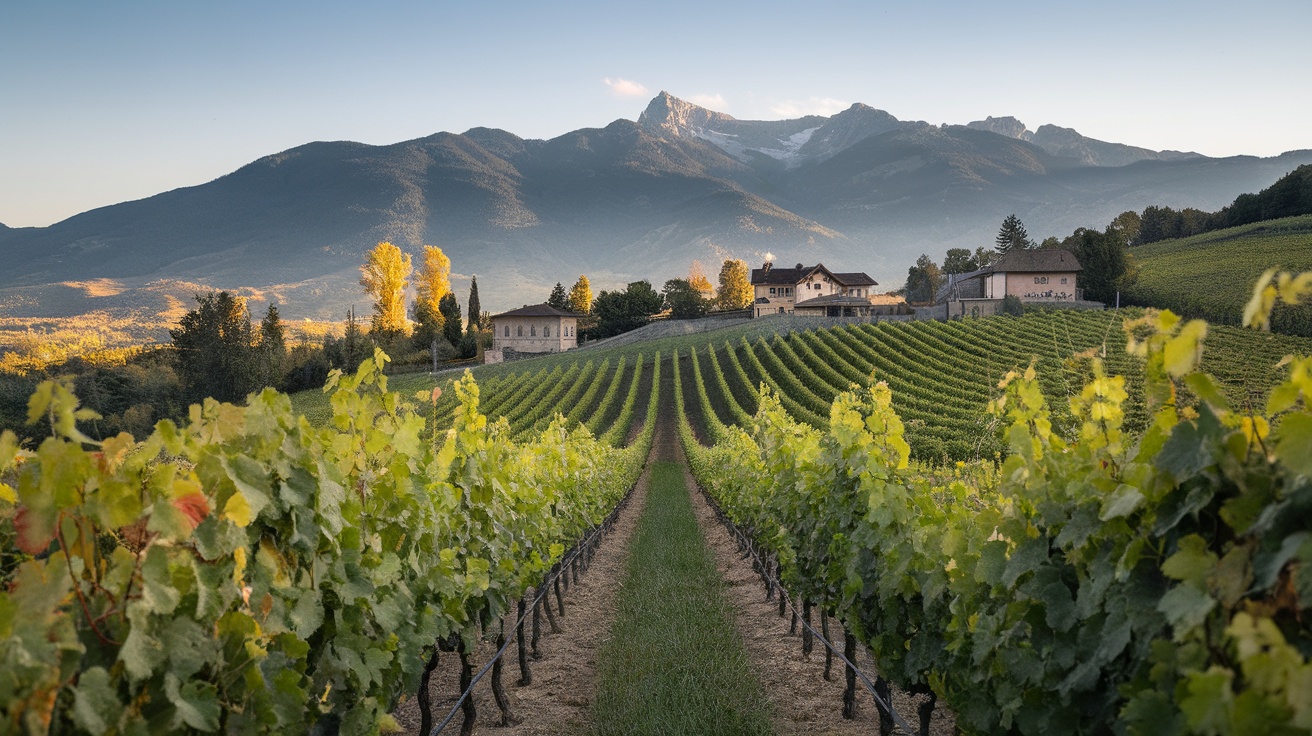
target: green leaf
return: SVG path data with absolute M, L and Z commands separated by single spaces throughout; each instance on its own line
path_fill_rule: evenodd
M 1139 692 L 1129 701 L 1121 712 L 1121 716 L 1128 726 L 1128 731 L 1131 736 L 1179 736 L 1183 732 L 1184 718 L 1167 694 L 1158 691 L 1147 690 Z
M 975 579 L 979 582 L 989 585 L 996 585 L 1001 583 L 1003 574 L 1007 564 L 1007 546 L 1005 542 L 995 540 L 985 544 L 981 550 L 980 557 L 975 570 Z
M 1184 381 L 1187 387 L 1202 400 L 1210 404 L 1213 409 L 1222 412 L 1230 412 L 1230 406 L 1228 401 L 1214 379 L 1207 373 L 1198 372 L 1190 375 Z
M 177 676 L 170 673 L 165 676 L 165 692 L 170 702 L 177 708 L 178 714 L 186 725 L 204 732 L 213 732 L 219 730 L 221 711 L 215 686 L 209 683 L 193 680 L 183 684 Z
M 1233 699 L 1233 691 L 1231 687 L 1234 673 L 1217 666 L 1213 666 L 1205 672 L 1196 672 L 1189 675 L 1187 682 L 1187 695 L 1180 703 L 1181 710 L 1187 720 L 1189 726 L 1194 732 L 1224 734 L 1231 731 L 1229 725 L 1232 717 Z
M 1207 548 L 1207 542 L 1198 534 L 1191 534 L 1179 540 L 1178 551 L 1166 560 L 1162 565 L 1162 571 L 1170 578 L 1190 583 L 1201 589 L 1205 589 L 1207 576 L 1216 568 L 1219 558 Z
M 1026 573 L 1037 569 L 1049 559 L 1049 540 L 1045 537 L 1040 537 L 1027 540 L 1018 545 L 1007 561 L 1006 568 L 1001 581 L 1003 585 L 1009 588 L 1013 586 L 1020 577 Z
M 123 707 L 116 690 L 111 684 L 108 672 L 103 667 L 93 667 L 78 675 L 78 684 L 74 692 L 73 719 L 76 725 L 97 736 L 104 733 L 117 724 Z
M 1169 438 L 1155 460 L 1156 466 L 1170 473 L 1178 483 L 1212 465 L 1218 454 L 1221 439 L 1226 431 L 1205 403 L 1199 407 L 1199 418 L 1193 422 L 1181 422 L 1174 427 Z
M 324 611 L 320 597 L 320 593 L 316 590 L 310 589 L 302 592 L 290 613 L 290 618 L 296 635 L 302 639 L 308 639 L 322 624 L 324 620 Z
M 150 634 L 144 616 L 134 616 L 130 632 L 119 651 L 118 660 L 122 662 L 133 682 L 149 678 L 157 667 L 166 661 L 167 655 L 161 642 Z
M 1099 518 L 1104 521 L 1127 516 L 1136 510 L 1145 497 L 1139 489 L 1122 483 L 1110 494 L 1105 498 Z
M 1278 460 L 1293 473 L 1304 475 L 1312 475 L 1312 415 L 1305 412 L 1297 412 L 1285 416 L 1276 431 L 1277 441 L 1275 453 Z
M 1181 584 L 1173 588 L 1164 595 L 1157 606 L 1157 610 L 1163 614 L 1174 628 L 1176 641 L 1182 640 L 1189 631 L 1201 625 L 1217 602 L 1198 588 L 1188 584 Z

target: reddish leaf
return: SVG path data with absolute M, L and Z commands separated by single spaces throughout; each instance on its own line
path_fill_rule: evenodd
M 54 539 L 55 534 L 53 528 L 41 528 L 39 521 L 34 519 L 29 509 L 25 506 L 21 506 L 17 509 L 14 519 L 14 526 L 17 536 L 17 545 L 22 552 L 31 555 L 37 555 L 46 551 Z
M 209 515 L 211 509 L 205 496 L 198 492 L 192 492 L 172 499 L 173 506 L 188 519 L 191 529 L 195 529 L 205 517 Z

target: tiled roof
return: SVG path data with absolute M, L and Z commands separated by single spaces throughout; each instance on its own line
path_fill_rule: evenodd
M 822 271 L 841 285 L 845 287 L 878 285 L 876 281 L 863 272 L 834 273 L 819 263 L 814 266 L 799 268 L 781 268 L 777 267 L 753 269 L 751 273 L 751 285 L 795 285 L 817 270 Z
M 995 273 L 1016 272 L 1064 272 L 1081 271 L 1082 268 L 1074 254 L 1067 250 L 1059 248 L 1051 249 L 1015 249 L 1001 256 L 987 271 Z
M 493 315 L 493 319 L 504 317 L 579 317 L 584 315 L 559 309 L 545 303 L 533 305 L 526 305 L 518 309 L 508 311 L 497 315 Z

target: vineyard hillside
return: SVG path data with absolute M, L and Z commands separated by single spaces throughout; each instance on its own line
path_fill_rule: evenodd
M 1260 222 L 1186 238 L 1149 244 L 1132 250 L 1139 268 L 1138 282 L 1124 295 L 1128 303 L 1169 309 L 1183 315 L 1205 319 L 1214 324 L 1238 324 L 1253 287 L 1265 268 L 1276 267 L 1296 272 L 1312 270 L 1312 214 Z M 1272 330 L 1312 338 L 1312 305 L 1280 306 L 1272 317 Z
M 690 399 L 688 412 L 695 431 L 707 443 L 718 425 L 745 425 L 757 409 L 758 386 L 764 384 L 778 392 L 784 409 L 798 421 L 822 428 L 827 425 L 831 400 L 852 384 L 866 384 L 872 377 L 889 383 L 895 409 L 906 423 L 913 457 L 935 463 L 993 457 L 1004 448 L 985 409 L 1006 372 L 1035 363 L 1058 431 L 1077 431 L 1068 404 L 1090 377 L 1091 356 L 1104 357 L 1108 372 L 1125 375 L 1132 388 L 1143 381 L 1140 359 L 1127 355 L 1123 321 L 1141 314 L 1138 310 L 1093 312 L 1041 311 L 1020 318 L 998 317 L 948 322 L 894 322 L 828 325 L 822 322 L 781 318 L 763 319 L 710 331 L 612 347 L 603 347 L 475 369 L 489 417 L 505 416 L 517 437 L 544 428 L 557 412 L 620 445 L 640 422 L 654 362 L 679 353 L 681 378 L 705 400 Z M 1237 405 L 1260 405 L 1286 371 L 1274 367 L 1287 353 L 1312 351 L 1312 340 L 1217 326 L 1208 335 L 1202 363 Z M 450 384 L 459 374 L 396 376 L 392 385 L 404 394 L 442 388 L 430 420 L 439 431 L 450 426 L 456 405 Z M 295 395 L 296 407 L 314 421 L 329 415 L 325 395 L 311 391 Z M 1130 431 L 1142 430 L 1148 419 L 1138 391 L 1131 391 L 1126 424 Z

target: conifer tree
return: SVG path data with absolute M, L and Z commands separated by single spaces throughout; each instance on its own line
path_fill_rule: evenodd
M 1019 218 L 1013 212 L 1004 221 L 995 240 L 995 251 L 1005 254 L 1013 250 L 1030 248 L 1035 245 L 1029 240 L 1025 227 Z
M 476 333 L 482 329 L 481 318 L 482 312 L 479 297 L 476 276 L 472 276 L 467 305 L 468 323 L 467 333 Z
M 176 356 L 177 371 L 190 401 L 199 401 L 207 396 L 226 402 L 239 402 L 256 387 L 259 377 L 255 368 L 253 331 L 245 300 L 226 291 L 195 296 L 199 306 L 183 316 L 177 328 L 170 330 Z
M 547 305 L 563 310 L 568 309 L 568 297 L 562 284 L 557 282 L 550 295 L 547 301 Z
M 454 293 L 449 292 L 442 297 L 439 308 L 444 321 L 444 335 L 449 343 L 453 346 L 459 346 L 463 336 L 461 312 L 457 299 Z
M 278 386 L 281 381 L 287 357 L 285 331 L 276 303 L 270 303 L 261 322 L 257 354 L 258 369 L 261 374 L 261 384 L 265 386 Z

